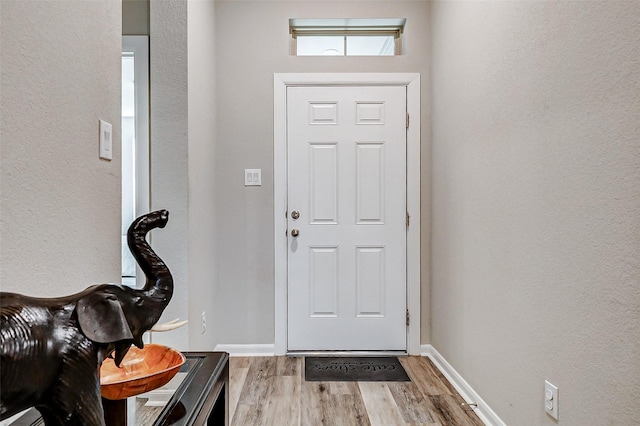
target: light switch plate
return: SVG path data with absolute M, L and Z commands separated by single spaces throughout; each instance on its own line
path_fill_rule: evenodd
M 105 121 L 99 119 L 99 158 L 106 160 L 112 160 L 112 125 Z
M 261 186 L 261 169 L 245 169 L 244 172 L 244 179 L 245 177 L 244 185 L 247 186 Z

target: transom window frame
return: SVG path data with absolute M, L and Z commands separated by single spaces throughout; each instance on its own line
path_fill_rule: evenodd
M 291 55 L 296 56 L 316 56 L 314 55 L 298 55 L 297 42 L 298 37 L 311 36 L 343 36 L 344 50 L 342 56 L 358 56 L 349 54 L 347 47 L 347 38 L 350 36 L 392 36 L 394 41 L 394 56 L 402 55 L 402 36 L 406 22 L 406 18 L 384 18 L 380 19 L 368 18 L 349 18 L 341 19 L 337 18 L 323 19 L 307 19 L 293 18 L 289 20 L 289 32 L 291 36 Z

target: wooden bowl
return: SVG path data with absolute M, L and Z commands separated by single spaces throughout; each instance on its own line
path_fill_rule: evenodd
M 142 350 L 132 345 L 122 362 L 119 369 L 112 358 L 107 358 L 101 366 L 100 375 L 101 393 L 104 398 L 112 400 L 123 399 L 150 391 L 166 384 L 176 375 L 181 365 L 187 360 L 183 354 L 171 348 L 157 344 L 146 344 Z

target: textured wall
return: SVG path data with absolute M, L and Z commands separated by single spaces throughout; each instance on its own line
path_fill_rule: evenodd
M 120 282 L 120 97 L 121 49 L 121 4 L 110 0 L 85 2 L 65 1 L 3 1 L 0 12 L 1 113 L 0 156 L 0 284 L 3 290 L 42 296 L 58 296 L 73 293 L 95 283 Z M 113 124 L 113 162 L 98 159 L 98 119 L 105 120 Z
M 543 410 L 543 388 L 545 378 L 560 387 L 560 425 L 624 425 L 637 423 L 636 405 L 640 395 L 640 142 L 640 2 L 487 2 L 433 2 L 433 115 L 432 344 L 509 425 L 555 424 Z
M 150 4 L 150 0 L 122 0 L 122 27 L 123 35 L 149 35 L 149 25 L 150 17 L 149 12 Z
M 164 312 L 161 322 L 177 318 L 186 319 L 188 315 L 189 285 L 188 277 L 189 233 L 188 142 L 187 0 L 183 0 L 151 1 L 150 8 L 150 102 L 151 202 L 152 210 L 164 208 L 170 211 L 170 219 L 166 228 L 152 235 L 153 246 L 169 267 L 174 278 L 175 288 L 172 300 Z M 181 349 L 188 349 L 188 329 L 184 327 L 169 333 L 156 333 L 153 340 Z
M 215 2 L 211 1 L 189 1 L 188 6 L 188 60 L 189 114 L 188 118 L 189 148 L 189 279 L 190 298 L 189 303 L 190 324 L 189 345 L 192 350 L 212 350 L 217 342 L 217 328 L 226 326 L 216 324 L 215 319 L 217 265 L 214 255 L 216 245 L 217 233 L 215 218 L 216 198 L 213 190 L 215 183 L 215 171 L 212 165 L 215 161 L 217 119 L 216 121 L 215 52 Z M 200 325 L 202 312 L 206 312 L 207 322 L 206 332 L 202 334 Z
M 215 254 L 218 266 L 217 322 L 220 326 L 219 342 L 225 344 L 274 343 L 274 309 L 273 164 L 273 74 L 287 72 L 419 72 L 422 77 L 422 100 L 429 99 L 429 59 L 428 2 L 382 1 L 368 2 L 365 9 L 362 2 L 276 1 L 216 1 L 216 91 L 218 126 L 216 140 L 215 182 L 217 242 Z M 288 19 L 293 17 L 313 18 L 350 17 L 407 17 L 404 55 L 384 58 L 368 57 L 297 57 L 289 55 Z M 425 235 L 423 247 L 423 309 L 425 313 L 422 319 L 423 341 L 427 341 L 428 323 L 428 245 L 426 236 L 429 220 L 429 169 L 423 167 L 422 218 Z M 422 164 L 429 164 L 429 102 L 422 102 Z M 262 168 L 262 186 L 245 188 L 243 182 L 243 168 Z

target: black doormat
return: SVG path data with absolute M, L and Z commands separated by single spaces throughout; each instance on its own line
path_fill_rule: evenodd
M 305 381 L 410 381 L 410 379 L 399 361 L 397 357 L 305 357 Z

